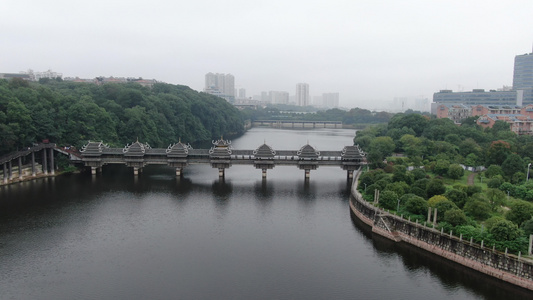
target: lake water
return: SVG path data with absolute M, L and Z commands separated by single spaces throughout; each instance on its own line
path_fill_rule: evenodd
M 321 167 L 304 180 L 304 172 L 294 167 L 278 167 L 268 171 L 266 180 L 261 179 L 261 171 L 249 166 L 233 166 L 226 170 L 225 180 L 218 177 L 218 170 L 206 165 L 189 165 L 181 178 L 176 178 L 174 169 L 161 166 L 148 166 L 135 178 L 131 169 L 124 166 L 105 166 L 102 173 L 95 176 L 89 174 L 67 175 L 19 183 L 0 187 L 0 299 L 411 299 L 530 299 L 533 294 L 465 268 L 407 245 L 397 244 L 373 235 L 369 230 L 351 215 L 348 204 L 350 195 L 346 172 L 337 167 Z M 352 143 L 354 131 L 338 129 L 300 130 L 281 130 L 265 128 L 255 128 L 231 142 L 235 149 L 255 149 L 265 142 L 275 149 L 284 150 L 298 149 L 308 143 L 318 150 L 339 150 Z

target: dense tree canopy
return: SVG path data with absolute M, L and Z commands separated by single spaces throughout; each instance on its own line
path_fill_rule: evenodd
M 243 130 L 243 116 L 237 109 L 223 99 L 203 93 L 197 92 L 185 86 L 157 83 L 151 88 L 132 83 L 99 85 L 85 83 L 63 82 L 51 80 L 34 83 L 17 80 L 8 81 L 0 79 L 0 154 L 28 146 L 34 142 L 46 139 L 59 144 L 81 146 L 89 140 L 100 140 L 115 146 L 122 146 L 137 140 L 148 143 L 154 147 L 165 147 L 180 140 L 189 143 L 208 141 L 212 139 L 242 134 Z
M 506 248 L 515 252 L 527 250 L 527 235 L 523 232 L 533 232 L 533 180 L 526 181 L 527 165 L 533 162 L 533 136 L 517 135 L 511 131 L 508 123 L 500 122 L 492 128 L 485 129 L 475 124 L 474 118 L 470 118 L 460 126 L 447 119 L 437 119 L 415 114 L 396 114 L 386 126 L 378 125 L 358 132 L 354 140 L 367 152 L 367 160 L 372 168 L 380 168 L 363 173 L 359 178 L 371 187 L 372 191 L 363 195 L 371 202 L 375 189 L 382 191 L 381 195 L 386 195 L 385 199 L 376 204 L 388 209 L 397 210 L 399 215 L 403 214 L 426 223 L 428 207 L 437 210 L 437 226 L 445 230 L 493 246 L 504 252 Z M 392 193 L 399 198 L 399 207 L 395 208 Z

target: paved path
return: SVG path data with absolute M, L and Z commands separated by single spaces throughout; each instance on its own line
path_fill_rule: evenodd
M 469 174 L 467 181 L 467 184 L 470 185 L 474 185 L 474 181 L 476 173 L 473 173 Z

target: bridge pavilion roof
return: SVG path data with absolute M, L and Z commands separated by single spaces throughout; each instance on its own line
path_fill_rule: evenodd
M 102 142 L 94 142 L 88 141 L 88 143 L 81 148 L 79 152 L 82 152 L 84 156 L 90 156 L 101 155 L 103 150 L 108 148 L 110 147 Z
M 351 160 L 354 159 L 362 159 L 364 158 L 366 154 L 360 149 L 358 145 L 355 145 L 351 146 L 345 146 L 342 151 L 341 154 L 342 158 Z
M 260 158 L 273 158 L 276 153 L 277 152 L 270 147 L 270 146 L 265 143 L 257 148 L 257 149 L 253 151 L 254 156 Z
M 125 156 L 144 156 L 145 153 L 147 149 L 151 149 L 151 148 L 147 143 L 145 144 L 140 143 L 137 139 L 137 141 L 131 144 L 132 145 L 127 145 L 123 148 L 123 152 Z
M 300 158 L 318 158 L 318 157 L 320 154 L 320 152 L 316 150 L 315 149 L 315 148 L 308 144 L 307 144 L 300 148 L 297 153 Z
M 169 146 L 166 150 L 167 156 L 172 157 L 187 157 L 190 148 L 191 150 L 192 148 L 189 144 L 185 144 L 181 142 L 181 139 L 179 142 Z
M 225 140 L 221 137 L 221 139 L 212 142 L 214 146 L 209 150 L 210 157 L 215 158 L 225 158 L 230 156 L 232 152 L 230 145 L 231 145 L 231 141 Z

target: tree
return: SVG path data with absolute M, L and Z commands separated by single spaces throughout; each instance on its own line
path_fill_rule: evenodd
M 497 189 L 492 188 L 488 188 L 486 192 L 487 198 L 489 201 L 492 211 L 495 211 L 503 205 L 505 204 L 506 200 L 506 195 L 501 191 Z
M 523 172 L 525 168 L 525 166 L 524 162 L 520 156 L 516 154 L 512 153 L 507 156 L 507 158 L 503 162 L 501 166 L 501 168 L 504 174 L 509 178 L 511 178 L 514 173 L 518 172 Z
M 508 211 L 506 215 L 506 219 L 514 223 L 519 226 L 524 222 L 531 219 L 533 215 L 533 206 L 529 203 L 521 201 L 512 205 L 510 210 Z
M 441 176 L 443 176 L 447 174 L 450 164 L 448 160 L 444 160 L 440 159 L 442 160 L 437 160 L 433 171 L 437 174 Z
M 509 241 L 514 240 L 520 236 L 520 230 L 516 224 L 510 221 L 506 220 L 498 220 L 492 227 L 490 231 L 490 232 L 495 239 L 499 241 Z
M 455 227 L 456 226 L 464 225 L 467 224 L 467 218 L 463 211 L 457 208 L 453 208 L 448 210 L 444 213 L 444 221 L 450 224 Z
M 455 203 L 459 208 L 463 208 L 467 198 L 467 193 L 461 190 L 456 189 L 452 189 L 447 191 L 446 190 L 445 197 Z
M 459 209 L 454 203 L 449 200 L 446 199 L 446 200 L 436 203 L 435 207 L 437 210 L 437 219 L 439 222 L 444 220 L 445 217 L 447 212 L 450 210 L 454 210 L 455 209 L 459 210 Z
M 421 139 L 416 137 L 413 135 L 409 134 L 405 134 L 399 140 L 402 147 L 405 152 L 409 157 L 413 157 L 420 156 L 424 153 L 424 151 Z
M 468 215 L 478 220 L 484 220 L 490 217 L 491 209 L 489 202 L 482 194 L 477 194 L 467 200 L 464 206 L 464 212 Z
M 501 167 L 497 165 L 490 165 L 485 172 L 485 177 L 490 178 L 491 178 L 498 175 L 504 175 L 503 171 Z
M 414 195 L 412 195 L 406 200 L 405 205 L 406 210 L 411 213 L 418 215 L 422 215 L 426 214 L 428 210 L 428 206 L 427 201 L 422 198 L 422 197 Z
M 428 200 L 428 206 L 434 208 L 435 208 L 437 204 L 444 201 L 448 201 L 448 199 L 444 196 L 440 195 L 436 195 L 432 197 Z
M 449 168 L 447 173 L 448 177 L 454 180 L 456 180 L 460 178 L 464 175 L 464 169 L 458 164 L 451 164 Z
M 529 219 L 531 220 L 524 221 L 521 226 L 521 228 L 524 232 L 526 236 L 533 234 L 533 219 Z
M 396 210 L 399 196 L 395 192 L 391 191 L 384 191 L 380 194 L 379 198 L 379 202 L 382 207 L 386 209 Z
M 370 150 L 373 151 L 379 152 L 382 156 L 386 156 L 390 155 L 395 148 L 396 147 L 394 142 L 391 137 L 385 136 L 381 136 L 372 140 L 370 144 Z
M 400 197 L 407 193 L 408 192 L 410 188 L 408 184 L 402 181 L 400 182 L 395 182 L 387 184 L 387 185 L 385 188 L 385 190 L 389 190 L 394 192 Z
M 500 165 L 504 162 L 507 157 L 511 152 L 510 148 L 511 148 L 509 143 L 505 141 L 501 140 L 496 140 L 498 141 L 493 141 L 488 149 L 486 156 L 486 165 L 490 165 L 494 164 L 496 165 Z
M 405 127 L 410 128 L 415 132 L 416 136 L 420 136 L 426 127 L 428 123 L 428 119 L 420 114 L 395 114 L 389 122 L 388 127 L 389 129 L 396 128 L 401 128 Z
M 441 195 L 445 193 L 446 189 L 442 180 L 434 178 L 430 180 L 427 184 L 426 190 L 427 196 L 428 197 L 430 198 L 436 195 Z

